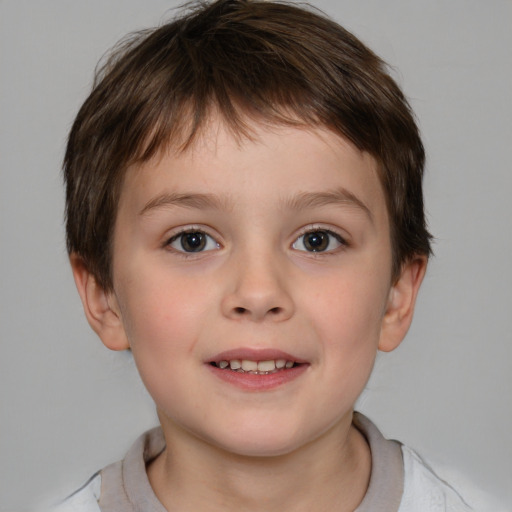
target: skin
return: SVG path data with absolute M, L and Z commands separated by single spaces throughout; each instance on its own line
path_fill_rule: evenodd
M 427 258 L 419 256 L 404 265 L 398 281 L 391 282 L 391 254 L 389 220 L 375 160 L 329 130 L 254 126 L 255 138 L 237 142 L 220 121 L 212 124 L 194 145 L 183 154 L 168 150 L 143 166 L 129 168 L 122 188 L 113 244 L 113 292 L 104 292 L 76 254 L 70 256 L 75 278 L 89 322 L 106 346 L 114 350 L 131 349 L 141 376 L 157 407 L 168 449 L 148 466 L 148 476 L 157 496 L 168 510 L 332 510 L 334 502 L 340 511 L 353 511 L 365 495 L 371 470 L 370 451 L 363 437 L 351 424 L 354 404 L 370 376 L 377 350 L 390 351 L 399 346 L 411 323 L 416 296 L 425 272 Z M 279 350 L 302 362 L 303 372 L 273 387 L 250 389 L 225 380 L 209 364 L 227 350 L 259 351 L 264 349 Z M 208 244 L 200 252 L 187 252 L 182 245 L 182 230 L 204 233 Z M 308 233 L 323 233 L 329 242 L 324 251 L 307 250 Z

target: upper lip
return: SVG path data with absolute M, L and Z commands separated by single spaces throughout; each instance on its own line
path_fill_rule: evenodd
M 296 363 L 306 363 L 307 361 L 289 353 L 280 350 L 268 348 L 263 349 L 245 348 L 238 348 L 221 352 L 208 361 L 210 363 L 217 363 L 221 361 L 244 360 L 258 361 L 281 360 L 292 361 Z

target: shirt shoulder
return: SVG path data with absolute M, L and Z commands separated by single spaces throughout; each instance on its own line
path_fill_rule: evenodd
M 101 489 L 101 474 L 98 472 L 90 478 L 88 482 L 59 504 L 52 508 L 50 512 L 101 512 L 98 502 L 100 497 Z
M 462 472 L 452 467 L 444 466 L 437 466 L 433 470 L 415 451 L 402 445 L 404 463 L 407 467 L 405 478 L 407 483 L 403 498 L 409 503 L 417 496 L 424 495 L 426 490 L 433 497 L 432 501 L 436 503 L 444 499 L 443 504 L 445 508 L 432 508 L 436 511 L 440 510 L 450 512 L 468 511 L 475 512 L 512 512 L 512 508 L 497 496 L 488 492 L 478 485 Z M 417 511 L 413 508 L 407 508 L 398 512 Z M 424 502 L 428 504 L 428 498 L 424 497 Z M 432 510 L 427 508 L 417 510 Z
M 430 466 L 415 452 L 406 446 L 402 446 L 403 459 L 404 465 L 404 490 L 399 512 L 473 512 L 474 510 L 464 499 L 455 488 L 438 476 Z

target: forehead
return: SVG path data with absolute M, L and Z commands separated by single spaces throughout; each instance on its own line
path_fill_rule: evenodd
M 345 196 L 359 202 L 373 215 L 387 217 L 383 190 L 379 180 L 377 162 L 371 155 L 358 149 L 346 139 L 325 128 L 272 126 L 254 123 L 250 127 L 250 137 L 238 137 L 222 121 L 212 120 L 188 148 L 181 151 L 170 145 L 144 164 L 131 166 L 127 171 L 121 193 L 120 208 L 129 207 L 141 211 L 164 194 L 203 194 L 214 195 L 219 199 L 218 204 L 226 208 L 245 203 L 293 205 L 297 197 L 309 193 L 326 194 L 343 189 Z

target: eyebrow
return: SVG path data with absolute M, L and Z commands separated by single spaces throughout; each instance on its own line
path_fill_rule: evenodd
M 354 207 L 363 211 L 369 218 L 372 223 L 374 221 L 372 212 L 366 204 L 351 192 L 342 187 L 333 191 L 317 192 L 304 192 L 290 198 L 285 201 L 285 205 L 291 209 L 300 210 L 310 208 L 334 205 L 344 205 L 350 207 Z
M 182 193 L 164 193 L 148 201 L 142 209 L 139 214 L 144 215 L 155 209 L 175 206 L 188 208 L 205 209 L 230 209 L 231 205 L 227 198 L 221 198 L 217 195 L 206 193 L 180 194 Z
M 344 188 L 340 188 L 333 191 L 313 192 L 303 192 L 286 199 L 283 207 L 299 211 L 304 209 L 334 205 L 343 205 L 359 209 L 365 213 L 373 224 L 373 216 L 371 210 L 355 195 Z M 231 210 L 232 204 L 228 197 L 219 197 L 218 195 L 206 193 L 164 193 L 148 201 L 142 209 L 139 214 L 143 216 L 156 209 L 176 206 L 180 207 L 202 209 L 222 209 Z

